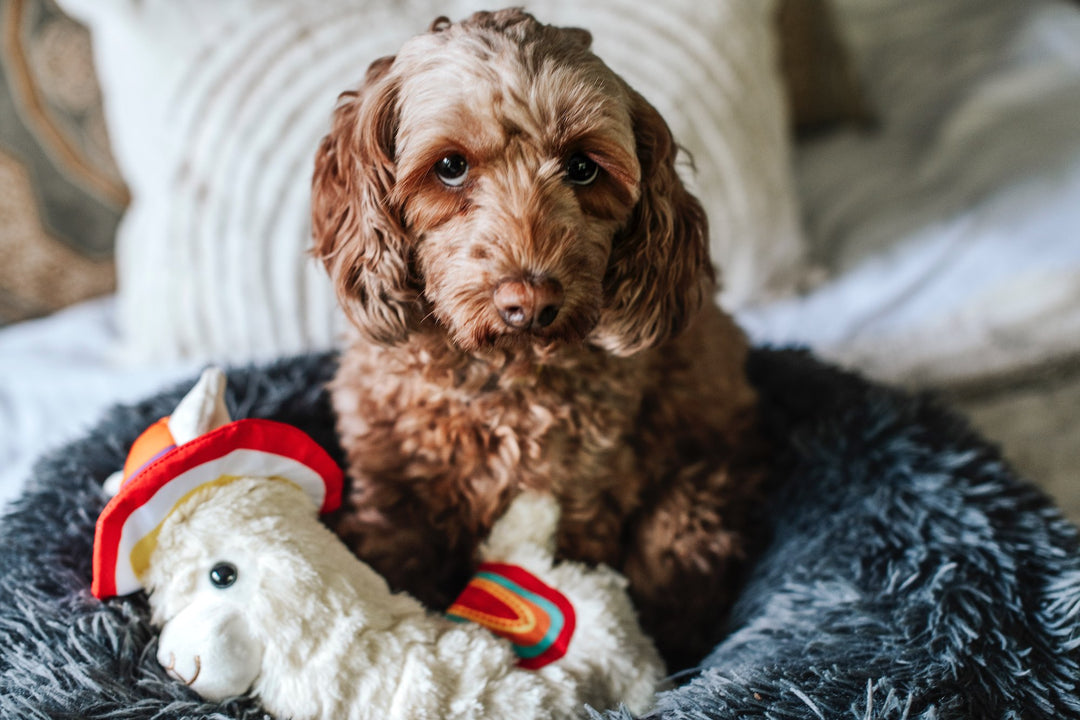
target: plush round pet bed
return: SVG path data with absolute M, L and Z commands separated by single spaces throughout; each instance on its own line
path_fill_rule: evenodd
M 723 636 L 699 672 L 683 673 L 658 700 L 656 718 L 1047 718 L 1080 717 L 1080 556 L 1077 533 L 1041 493 L 1016 478 L 996 453 L 955 417 L 922 398 L 910 398 L 824 366 L 801 352 L 760 350 L 750 363 L 778 449 L 775 487 L 766 513 L 773 537 L 724 628 L 702 628 Z M 100 603 L 89 595 L 93 526 L 104 501 L 98 486 L 124 459 L 128 445 L 147 425 L 171 410 L 190 383 L 135 406 L 114 409 L 93 432 L 40 462 L 28 488 L 0 523 L 0 718 L 264 718 L 256 703 L 247 699 L 211 706 L 165 675 L 154 658 L 154 639 L 143 596 Z M 331 356 L 312 356 L 230 373 L 230 405 L 235 417 L 268 417 L 299 425 L 339 458 L 323 384 L 334 368 Z

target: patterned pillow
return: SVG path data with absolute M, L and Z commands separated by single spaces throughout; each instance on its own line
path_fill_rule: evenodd
M 110 154 L 98 87 L 93 73 L 88 32 L 45 0 L 9 0 L 0 3 L 0 32 L 2 36 L 0 66 L 0 325 L 44 314 L 76 301 L 111 291 L 115 283 L 113 256 L 114 232 L 129 196 Z
M 479 0 L 323 0 L 62 0 L 66 8 L 89 23 L 96 35 L 95 51 L 117 158 L 134 195 L 118 235 L 120 321 L 132 359 L 190 357 L 244 360 L 332 345 L 343 324 L 327 279 L 309 257 L 308 200 L 314 151 L 339 92 L 357 84 L 372 59 L 391 53 L 440 14 L 458 18 L 490 4 Z M 711 217 L 713 255 L 722 270 L 727 304 L 736 306 L 793 288 L 802 271 L 803 247 L 789 167 L 788 125 L 776 58 L 772 0 L 676 1 L 662 4 L 625 0 L 534 0 L 524 5 L 545 22 L 590 28 L 596 52 L 656 106 L 694 157 L 697 175 L 691 180 Z

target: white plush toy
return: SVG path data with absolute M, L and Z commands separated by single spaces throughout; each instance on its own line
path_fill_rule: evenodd
M 173 414 L 148 429 L 134 444 L 117 491 L 99 518 L 95 543 L 93 592 L 99 599 L 147 589 L 159 638 L 158 661 L 207 700 L 217 700 L 251 691 L 269 712 L 281 718 L 513 719 L 579 717 L 585 704 L 605 708 L 622 703 L 638 712 L 649 706 L 663 671 L 656 649 L 640 629 L 621 576 L 608 568 L 553 561 L 553 541 L 559 509 L 551 497 L 526 492 L 514 500 L 481 549 L 485 564 L 445 617 L 429 612 L 412 596 L 391 593 L 382 577 L 357 559 L 317 518 L 340 503 L 341 470 L 311 438 L 294 427 L 266 420 L 230 421 L 223 401 L 224 375 L 209 369 Z

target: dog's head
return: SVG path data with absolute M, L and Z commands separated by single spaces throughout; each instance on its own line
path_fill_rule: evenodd
M 317 153 L 313 192 L 314 251 L 324 261 L 350 320 L 374 341 L 395 343 L 425 323 L 436 323 L 462 349 L 589 342 L 621 356 L 654 345 L 678 332 L 713 289 L 713 272 L 708 258 L 705 213 L 675 173 L 676 144 L 659 113 L 591 53 L 588 32 L 544 25 L 519 9 L 477 14 L 460 23 L 437 19 L 429 32 L 407 42 L 397 56 L 374 61 L 360 90 L 342 94 L 331 129 Z

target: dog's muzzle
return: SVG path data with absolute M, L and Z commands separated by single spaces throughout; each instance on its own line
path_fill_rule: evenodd
M 506 325 L 516 330 L 527 331 L 546 328 L 555 322 L 562 308 L 565 296 L 562 284 L 557 280 L 548 276 L 538 276 L 529 278 L 501 280 L 493 291 L 493 301 L 498 314 Z

